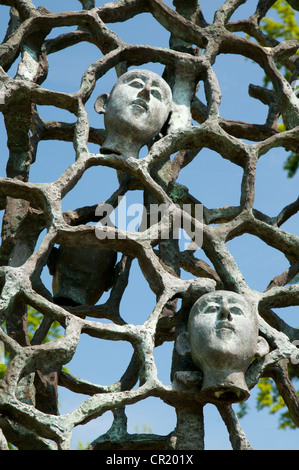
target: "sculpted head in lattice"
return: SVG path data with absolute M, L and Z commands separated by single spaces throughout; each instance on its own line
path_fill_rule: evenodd
M 170 113 L 172 104 L 172 95 L 170 87 L 160 76 L 153 72 L 141 69 L 136 69 L 125 73 L 118 79 L 113 88 L 110 95 L 106 94 L 99 96 L 95 103 L 95 109 L 99 114 L 104 113 L 104 122 L 107 133 L 107 137 L 101 149 L 101 153 L 115 153 L 129 156 L 138 157 L 140 149 L 158 135 L 166 121 Z
M 230 291 L 215 291 L 204 295 L 197 300 L 190 312 L 188 324 L 188 332 L 178 341 L 177 350 L 181 353 L 190 353 L 195 364 L 203 373 L 204 377 L 201 391 L 209 401 L 218 401 L 238 402 L 248 398 L 249 393 L 245 378 L 245 374 L 254 356 L 264 356 L 270 349 L 265 339 L 259 336 L 259 328 L 257 312 L 247 301 L 243 296 Z

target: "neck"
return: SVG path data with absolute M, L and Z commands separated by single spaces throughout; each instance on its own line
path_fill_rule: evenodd
M 225 370 L 209 370 L 207 374 L 204 374 L 204 378 L 201 393 L 211 402 L 227 401 L 232 402 L 237 402 L 245 400 L 249 397 L 249 391 L 245 379 L 244 373 L 239 371 Z
M 133 141 L 115 136 L 109 134 L 107 138 L 104 142 L 101 148 L 102 153 L 109 151 L 109 153 L 115 153 L 129 157 L 138 158 L 140 149 L 140 144 Z

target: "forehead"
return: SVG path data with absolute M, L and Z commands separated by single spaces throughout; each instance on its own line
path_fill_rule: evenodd
M 249 308 L 248 302 L 242 296 L 232 292 L 218 292 L 206 294 L 196 302 L 194 306 L 197 312 L 212 304 L 220 305 L 224 301 L 229 305 L 234 306 L 232 305 L 237 305 L 245 309 Z
M 152 72 L 144 70 L 135 70 L 126 73 L 120 77 L 116 83 L 116 85 L 129 83 L 133 80 L 137 79 L 145 83 L 149 81 L 151 82 L 152 86 L 158 87 L 162 89 L 165 93 L 165 94 L 170 96 L 171 92 L 169 87 L 167 83 L 158 75 Z

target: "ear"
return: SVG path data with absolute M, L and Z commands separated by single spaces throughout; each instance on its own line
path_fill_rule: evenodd
M 180 355 L 184 356 L 190 353 L 191 353 L 189 338 L 189 336 L 188 332 L 183 332 L 185 333 L 181 333 L 177 338 L 176 343 L 176 350 Z
M 257 349 L 256 354 L 260 357 L 264 356 L 268 353 L 270 349 L 268 343 L 263 337 L 259 336 L 258 338 Z
M 108 100 L 110 95 L 105 93 L 105 94 L 100 95 L 97 99 L 94 105 L 94 107 L 95 111 L 99 114 L 105 114 Z

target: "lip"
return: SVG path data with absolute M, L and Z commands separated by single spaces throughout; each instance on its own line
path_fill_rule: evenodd
M 136 105 L 139 106 L 145 110 L 148 111 L 149 108 L 148 105 L 145 100 L 139 99 L 137 99 L 132 102 L 132 105 Z
M 234 331 L 235 331 L 235 330 L 234 326 L 229 323 L 225 322 L 221 322 L 223 323 L 219 323 L 216 327 L 217 330 L 222 329 L 228 329 Z

